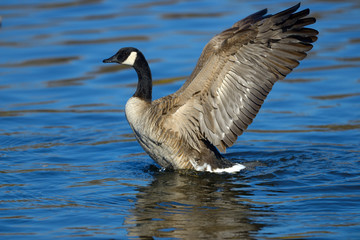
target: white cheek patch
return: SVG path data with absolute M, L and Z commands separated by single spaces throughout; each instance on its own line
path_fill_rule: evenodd
M 137 57 L 137 52 L 131 52 L 131 53 L 126 60 L 121 63 L 125 65 L 133 66 Z

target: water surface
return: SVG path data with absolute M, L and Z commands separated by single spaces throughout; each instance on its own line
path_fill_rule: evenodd
M 113 0 L 53 1 L 21 1 L 0 2 L 1 27 L 0 32 L 0 236 L 6 239 L 280 239 L 360 239 L 360 233 L 360 137 L 360 23 L 358 19 L 360 8 L 358 1 L 303 1 L 301 9 L 309 8 L 318 21 L 312 26 L 321 32 L 314 48 L 300 66 L 284 80 L 277 83 L 251 126 L 227 152 L 227 157 L 248 167 L 235 175 L 218 174 L 162 172 L 138 145 L 124 116 L 124 106 L 128 98 L 133 94 L 137 79 L 134 70 L 125 67 L 102 64 L 102 59 L 109 57 L 122 47 L 133 46 L 142 50 L 150 63 L 154 79 L 154 99 L 175 92 L 190 74 L 202 49 L 211 37 L 245 16 L 267 7 L 273 13 L 294 5 L 292 1 L 220 1 L 210 0 L 188 1 L 117 1 Z

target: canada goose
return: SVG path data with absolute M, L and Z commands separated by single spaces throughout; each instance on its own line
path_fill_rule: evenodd
M 213 37 L 204 48 L 195 68 L 190 76 L 181 88 L 173 94 L 152 101 L 152 78 L 149 66 L 144 56 L 138 49 L 130 47 L 120 49 L 115 55 L 102 61 L 106 63 L 117 63 L 132 66 L 138 74 L 138 83 L 135 93 L 127 102 L 125 108 L 126 117 L 139 143 L 152 159 L 164 168 L 181 169 L 193 169 L 199 171 L 221 172 L 226 171 L 238 171 L 245 167 L 240 164 L 235 164 L 223 157 L 219 152 L 225 152 L 226 148 L 230 147 L 250 124 L 255 117 L 274 83 L 288 74 L 307 56 L 306 52 L 313 48 L 311 43 L 316 42 L 318 31 L 304 27 L 316 22 L 315 18 L 306 16 L 310 13 L 309 8 L 296 13 L 301 3 L 274 15 L 266 15 L 267 8 L 255 13 L 237 22 L 230 28 Z

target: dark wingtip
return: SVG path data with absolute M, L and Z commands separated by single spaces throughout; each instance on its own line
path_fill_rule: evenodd
M 292 7 L 292 8 L 297 9 L 295 11 L 299 9 L 301 5 L 301 2 L 298 2 L 297 4 Z
M 299 1 L 299 3 L 291 7 L 276 14 L 275 15 L 275 16 L 280 17 L 281 16 L 290 14 L 296 12 L 300 7 L 301 3 Z

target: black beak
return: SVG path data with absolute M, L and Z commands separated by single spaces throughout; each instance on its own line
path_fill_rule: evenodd
M 105 59 L 104 58 L 103 63 L 116 63 L 117 61 L 116 56 L 115 55 L 107 59 Z

